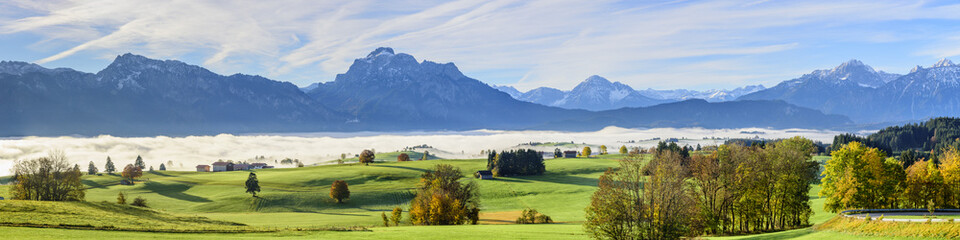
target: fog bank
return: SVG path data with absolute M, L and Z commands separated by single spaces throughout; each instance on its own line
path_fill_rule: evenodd
M 752 138 L 757 137 L 769 139 L 802 136 L 828 144 L 840 132 L 798 129 L 775 130 L 755 128 L 741 129 L 664 128 L 654 129 L 629 129 L 609 127 L 596 132 L 532 131 L 503 131 L 485 130 L 454 132 L 410 132 L 316 133 L 298 133 L 243 135 L 238 136 L 225 134 L 213 136 L 167 137 L 163 136 L 130 138 L 103 136 L 85 138 L 77 137 L 30 137 L 0 140 L 0 176 L 8 175 L 14 160 L 34 158 L 44 156 L 50 149 L 62 149 L 71 162 L 79 164 L 84 172 L 91 160 L 102 171 L 108 155 L 119 169 L 128 164 L 132 164 L 138 155 L 142 156 L 148 166 L 158 167 L 162 163 L 173 161 L 173 166 L 166 166 L 171 170 L 193 170 L 197 164 L 208 164 L 219 159 L 242 161 L 251 159 L 257 156 L 265 156 L 272 165 L 274 159 L 290 158 L 299 159 L 307 164 L 322 163 L 338 159 L 341 153 L 356 154 L 363 150 L 372 148 L 379 152 L 399 151 L 405 147 L 425 144 L 437 149 L 430 152 L 444 158 L 479 158 L 481 149 L 511 149 L 522 143 L 535 142 L 571 142 L 595 145 L 606 144 L 613 152 L 621 145 L 645 147 L 651 147 L 657 141 L 642 141 L 653 138 L 687 138 L 680 143 L 710 145 L 722 143 L 722 140 L 706 140 L 702 138 Z

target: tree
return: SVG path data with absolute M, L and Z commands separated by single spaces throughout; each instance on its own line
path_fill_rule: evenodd
M 626 146 L 624 145 L 622 145 L 619 149 L 619 153 L 622 155 L 628 154 L 628 150 Z
M 823 172 L 822 188 L 818 194 L 827 198 L 824 207 L 831 212 L 857 208 L 896 208 L 898 188 L 902 185 L 897 170 L 899 163 L 895 161 L 886 161 L 886 153 L 876 148 L 871 148 L 855 141 L 847 144 L 832 152 Z
M 97 168 L 94 164 L 93 161 L 90 161 L 88 167 L 88 172 L 87 170 L 88 175 L 93 175 L 97 174 L 99 170 Z
M 585 157 L 589 158 L 592 153 L 591 148 L 589 147 L 584 147 L 581 154 L 582 154 L 583 157 Z
M 381 215 L 383 223 L 385 227 L 389 227 L 389 219 L 386 214 L 385 212 L 381 212 Z
M 373 151 L 369 150 L 363 150 L 360 155 L 359 158 L 359 162 L 365 164 L 373 163 L 375 158 L 375 155 Z
M 409 155 L 405 153 L 402 153 L 398 155 L 397 160 L 399 162 L 410 161 L 410 159 Z
M 479 204 L 476 193 L 476 185 L 473 181 L 463 185 L 459 180 L 463 177 L 460 169 L 447 164 L 437 164 L 433 170 L 424 172 L 418 186 L 416 197 L 411 202 L 411 207 L 409 211 L 411 222 L 416 225 L 458 225 L 473 221 L 473 215 L 479 212 Z
M 159 170 L 162 171 L 166 171 L 166 168 L 164 163 L 161 163 L 159 167 Z
M 349 199 L 350 195 L 350 192 L 348 188 L 348 184 L 342 180 L 337 180 L 333 182 L 330 191 L 330 197 L 336 200 L 338 204 L 343 202 L 344 199 Z
M 256 197 L 257 192 L 260 192 L 260 188 L 258 179 L 255 173 L 251 172 L 248 176 L 248 178 L 245 183 L 246 191 L 246 193 L 250 193 L 254 197 Z
M 601 145 L 600 148 L 600 153 L 598 154 L 602 155 L 606 155 L 607 153 L 607 147 L 605 145 Z
M 141 156 L 138 155 L 135 161 L 135 164 L 133 164 L 141 170 L 144 170 L 146 166 Z
M 393 225 L 398 226 L 400 221 L 402 218 L 402 213 L 403 209 L 398 206 L 393 209 L 391 216 L 391 221 L 395 224 Z
M 906 184 L 903 194 L 907 206 L 913 208 L 919 208 L 938 207 L 943 205 L 940 198 L 940 194 L 943 187 L 943 179 L 940 174 L 939 169 L 936 168 L 932 161 L 919 160 L 906 169 Z
M 424 152 L 421 158 L 422 161 L 428 160 L 429 156 L 429 152 L 428 151 L 424 151 Z
M 131 204 L 133 206 L 140 207 L 144 207 L 144 208 L 148 207 L 146 203 L 146 200 L 142 197 L 139 196 L 135 198 Z
M 677 159 L 679 154 L 672 152 L 665 152 L 656 156 L 651 161 L 652 173 L 647 181 L 642 173 L 645 167 L 641 156 L 633 155 L 620 161 L 619 169 L 610 168 L 599 178 L 598 189 L 591 198 L 591 202 L 586 211 L 586 221 L 583 228 L 595 238 L 612 239 L 675 239 L 685 236 L 694 236 L 697 230 L 691 228 L 694 217 L 690 189 L 686 182 L 686 172 Z
M 15 183 L 10 189 L 13 199 L 22 200 L 49 201 L 82 201 L 85 196 L 85 188 L 81 181 L 82 172 L 69 166 L 65 154 L 61 151 L 51 151 L 47 157 L 29 160 L 16 161 L 12 169 L 14 175 Z
M 122 173 L 121 172 L 121 176 L 128 179 L 132 181 L 133 180 L 142 176 L 142 169 L 131 164 L 128 164 L 124 169 Z
M 488 157 L 487 170 L 489 170 L 496 176 L 508 176 L 531 175 L 541 175 L 546 171 L 542 154 L 532 149 L 521 149 L 519 150 L 503 151 L 499 154 L 493 153 L 489 154 Z
M 121 192 L 118 192 L 117 200 L 117 204 L 121 204 L 122 205 L 126 204 L 126 199 L 125 195 Z
M 150 166 L 149 169 L 150 172 L 153 172 L 154 170 L 153 166 Z
M 943 180 L 943 199 L 945 207 L 955 208 L 960 207 L 960 151 L 955 147 L 950 146 L 938 157 L 939 163 L 939 170 Z
M 109 174 L 116 172 L 116 169 L 114 164 L 109 156 L 108 155 L 107 160 L 105 166 L 105 172 L 107 172 Z
M 563 153 L 562 152 L 559 148 L 555 148 L 554 153 L 554 158 L 561 158 L 563 157 Z

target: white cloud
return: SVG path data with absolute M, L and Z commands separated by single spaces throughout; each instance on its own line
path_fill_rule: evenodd
M 426 60 L 455 61 L 468 73 L 506 71 L 517 72 L 514 80 L 497 79 L 525 89 L 545 85 L 568 89 L 588 75 L 599 74 L 634 85 L 648 85 L 665 79 L 634 78 L 638 76 L 668 75 L 662 70 L 643 67 L 657 61 L 709 57 L 762 56 L 804 47 L 804 41 L 825 41 L 858 24 L 919 19 L 959 19 L 960 6 L 898 1 L 672 1 L 652 4 L 614 1 L 520 0 L 396 1 L 160 1 L 138 0 L 78 0 L 41 4 L 26 0 L 15 0 L 7 4 L 32 11 L 34 15 L 0 23 L 0 34 L 11 34 L 27 32 L 44 36 L 50 44 L 70 43 L 73 47 L 52 53 L 36 62 L 42 63 L 67 58 L 81 52 L 92 52 L 110 56 L 129 51 L 154 57 L 171 58 L 200 55 L 203 65 L 222 72 L 242 72 L 295 81 L 302 85 L 311 80 L 331 80 L 336 73 L 344 72 L 353 60 L 380 46 L 391 46 Z M 847 35 L 841 36 L 845 41 L 886 42 L 904 39 L 886 29 L 855 29 L 863 38 Z M 679 75 L 674 79 L 676 86 L 697 85 L 702 74 Z M 748 69 L 738 72 L 715 72 L 721 80 L 754 74 Z M 764 60 L 753 60 L 747 64 L 761 64 Z M 697 59 L 678 64 L 697 64 Z

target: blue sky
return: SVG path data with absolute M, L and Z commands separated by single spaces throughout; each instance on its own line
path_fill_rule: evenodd
M 47 67 L 69 67 L 93 73 L 108 65 L 116 55 L 128 52 L 163 59 L 175 59 L 205 67 L 222 74 L 254 74 L 302 85 L 333 80 L 336 74 L 345 72 L 352 62 L 380 46 L 388 46 L 422 60 L 456 63 L 466 75 L 488 83 L 514 86 L 522 90 L 542 86 L 569 89 L 590 75 L 598 75 L 642 89 L 695 89 L 730 88 L 761 83 L 768 87 L 816 69 L 831 68 L 850 59 L 858 59 L 880 70 L 903 74 L 916 65 L 930 66 L 942 58 L 955 58 L 960 52 L 960 5 L 951 1 L 672 1 L 463 0 L 459 1 L 408 0 L 386 1 L 212 1 L 94 0 L 52 1 L 9 0 L 0 2 L 0 59 L 35 62 Z

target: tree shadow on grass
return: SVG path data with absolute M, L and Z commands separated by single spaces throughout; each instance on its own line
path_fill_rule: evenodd
M 494 178 L 493 181 L 498 181 L 516 183 L 528 183 L 533 182 L 528 180 L 516 178 L 510 178 L 496 177 L 498 178 Z M 489 181 L 487 180 L 481 180 L 484 181 Z
M 194 202 L 213 202 L 206 198 L 188 194 L 184 193 L 187 190 L 191 188 L 191 186 L 184 184 L 165 184 L 154 182 L 145 182 L 143 188 L 151 191 L 166 197 L 174 198 L 176 199 Z
M 404 166 L 385 165 L 384 165 L 372 165 L 375 167 L 394 168 L 404 169 L 409 170 L 423 172 L 427 171 L 427 169 L 410 167 Z
M 532 177 L 528 177 L 529 180 L 548 182 L 556 183 L 561 184 L 566 184 L 583 186 L 596 187 L 598 184 L 598 179 L 583 177 L 567 175 L 557 175 L 552 174 L 548 175 L 538 176 Z
M 85 185 L 89 186 L 88 189 L 97 188 L 104 188 L 104 189 L 108 186 L 99 183 L 95 181 L 89 180 L 82 180 L 81 182 Z

